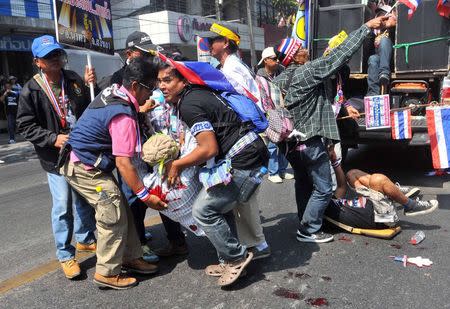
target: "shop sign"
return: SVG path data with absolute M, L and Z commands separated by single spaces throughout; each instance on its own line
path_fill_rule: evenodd
M 25 36 L 17 36 L 13 35 L 11 36 L 0 36 L 0 51 L 23 51 L 27 52 L 31 51 L 31 47 L 33 39 L 33 38 Z
M 185 42 L 190 42 L 193 38 L 195 33 L 200 32 L 204 32 L 209 31 L 210 27 L 211 27 L 212 23 L 208 22 L 203 22 L 199 21 L 196 17 L 191 18 L 189 15 L 183 15 L 178 18 L 177 24 L 177 28 L 180 39 Z

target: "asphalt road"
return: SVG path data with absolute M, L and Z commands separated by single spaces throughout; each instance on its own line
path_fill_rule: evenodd
M 0 242 L 0 308 L 183 308 L 306 308 L 326 303 L 329 308 L 450 308 L 448 288 L 450 275 L 450 260 L 448 256 L 450 215 L 449 177 L 427 177 L 423 175 L 430 168 L 422 151 L 412 149 L 398 150 L 366 147 L 350 151 L 346 167 L 355 167 L 371 172 L 382 172 L 405 185 L 418 185 L 426 198 L 438 198 L 441 208 L 430 215 L 411 218 L 400 215 L 403 231 L 392 240 L 384 240 L 354 235 L 330 227 L 326 228 L 335 234 L 335 242 L 320 245 L 299 243 L 295 238 L 297 219 L 292 180 L 280 185 L 264 182 L 258 197 L 266 237 L 272 248 L 272 257 L 250 263 L 247 276 L 226 291 L 216 287 L 214 279 L 204 275 L 203 270 L 209 264 L 216 263 L 215 251 L 207 240 L 189 235 L 190 254 L 187 259 L 177 258 L 160 261 L 160 274 L 149 278 L 141 278 L 138 286 L 126 291 L 100 290 L 92 281 L 95 265 L 95 257 L 89 256 L 81 263 L 84 274 L 81 279 L 73 281 L 65 279 L 55 260 L 54 247 L 50 224 L 50 201 L 46 176 L 27 143 L 10 146 L 0 144 L 0 159 L 5 161 L 0 167 Z M 389 255 L 403 255 L 428 257 L 435 263 L 429 268 L 405 267 L 392 261 Z M 149 227 L 155 238 L 149 243 L 156 248 L 166 241 L 161 224 Z M 427 234 L 424 242 L 415 247 L 408 243 L 409 238 L 419 229 Z

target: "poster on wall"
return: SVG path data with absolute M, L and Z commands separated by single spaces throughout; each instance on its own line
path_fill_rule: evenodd
M 66 44 L 71 46 L 109 54 L 114 54 L 112 22 L 110 0 L 54 0 L 54 5 L 55 25 L 56 29 L 57 39 L 59 43 Z
M 390 100 L 389 95 L 380 95 L 378 96 L 366 96 L 364 99 L 365 115 L 365 119 L 366 129 L 368 130 L 372 129 L 389 128 L 391 127 L 390 120 Z

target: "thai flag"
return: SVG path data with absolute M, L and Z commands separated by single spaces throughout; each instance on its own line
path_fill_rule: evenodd
M 438 0 L 437 9 L 437 10 L 439 14 L 440 15 L 447 18 L 450 18 L 450 0 Z
M 409 8 L 408 13 L 408 19 L 411 19 L 418 6 L 420 5 L 421 1 L 422 0 L 398 0 L 399 2 L 404 4 Z
M 53 19 L 53 0 L 0 0 L 0 15 L 6 16 L 25 17 L 51 19 Z
M 391 112 L 391 121 L 392 135 L 392 139 L 396 140 L 407 139 L 412 139 L 411 118 L 411 110 L 407 109 L 409 110 L 395 111 Z
M 218 70 L 208 63 L 204 62 L 188 61 L 176 61 L 158 52 L 158 56 L 162 61 L 167 63 L 177 69 L 190 84 L 206 86 L 217 91 L 226 91 L 234 93 L 239 93 L 231 84 L 222 72 Z M 251 99 L 255 103 L 259 101 L 250 91 L 244 88 L 244 90 L 247 94 L 247 97 Z
M 430 137 L 430 143 L 432 156 L 433 166 L 436 169 L 444 169 L 450 167 L 450 107 L 432 107 L 426 109 L 427 124 L 428 128 L 428 133 Z

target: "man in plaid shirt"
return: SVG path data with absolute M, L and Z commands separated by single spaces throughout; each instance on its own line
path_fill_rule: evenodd
M 309 62 L 307 51 L 299 48 L 294 52 L 292 48 L 292 43 L 280 45 L 277 49 L 282 58 L 282 63 L 288 66 L 284 72 L 274 79 L 274 83 L 286 92 L 285 103 L 294 118 L 294 125 L 298 134 L 297 141 L 287 143 L 288 151 L 287 158 L 293 167 L 296 181 L 295 186 L 298 215 L 301 221 L 297 234 L 297 241 L 319 243 L 333 241 L 333 236 L 320 231 L 322 224 L 323 214 L 332 196 L 332 182 L 328 154 L 322 138 L 326 138 L 333 141 L 339 141 L 340 139 L 332 105 L 332 93 L 328 93 L 325 84 L 326 80 L 337 72 L 358 50 L 372 29 L 379 28 L 387 18 L 379 17 L 369 21 L 358 29 L 349 34 L 348 38 L 338 47 L 331 51 L 328 55 Z M 295 64 L 290 66 L 286 63 L 289 58 L 294 59 Z

